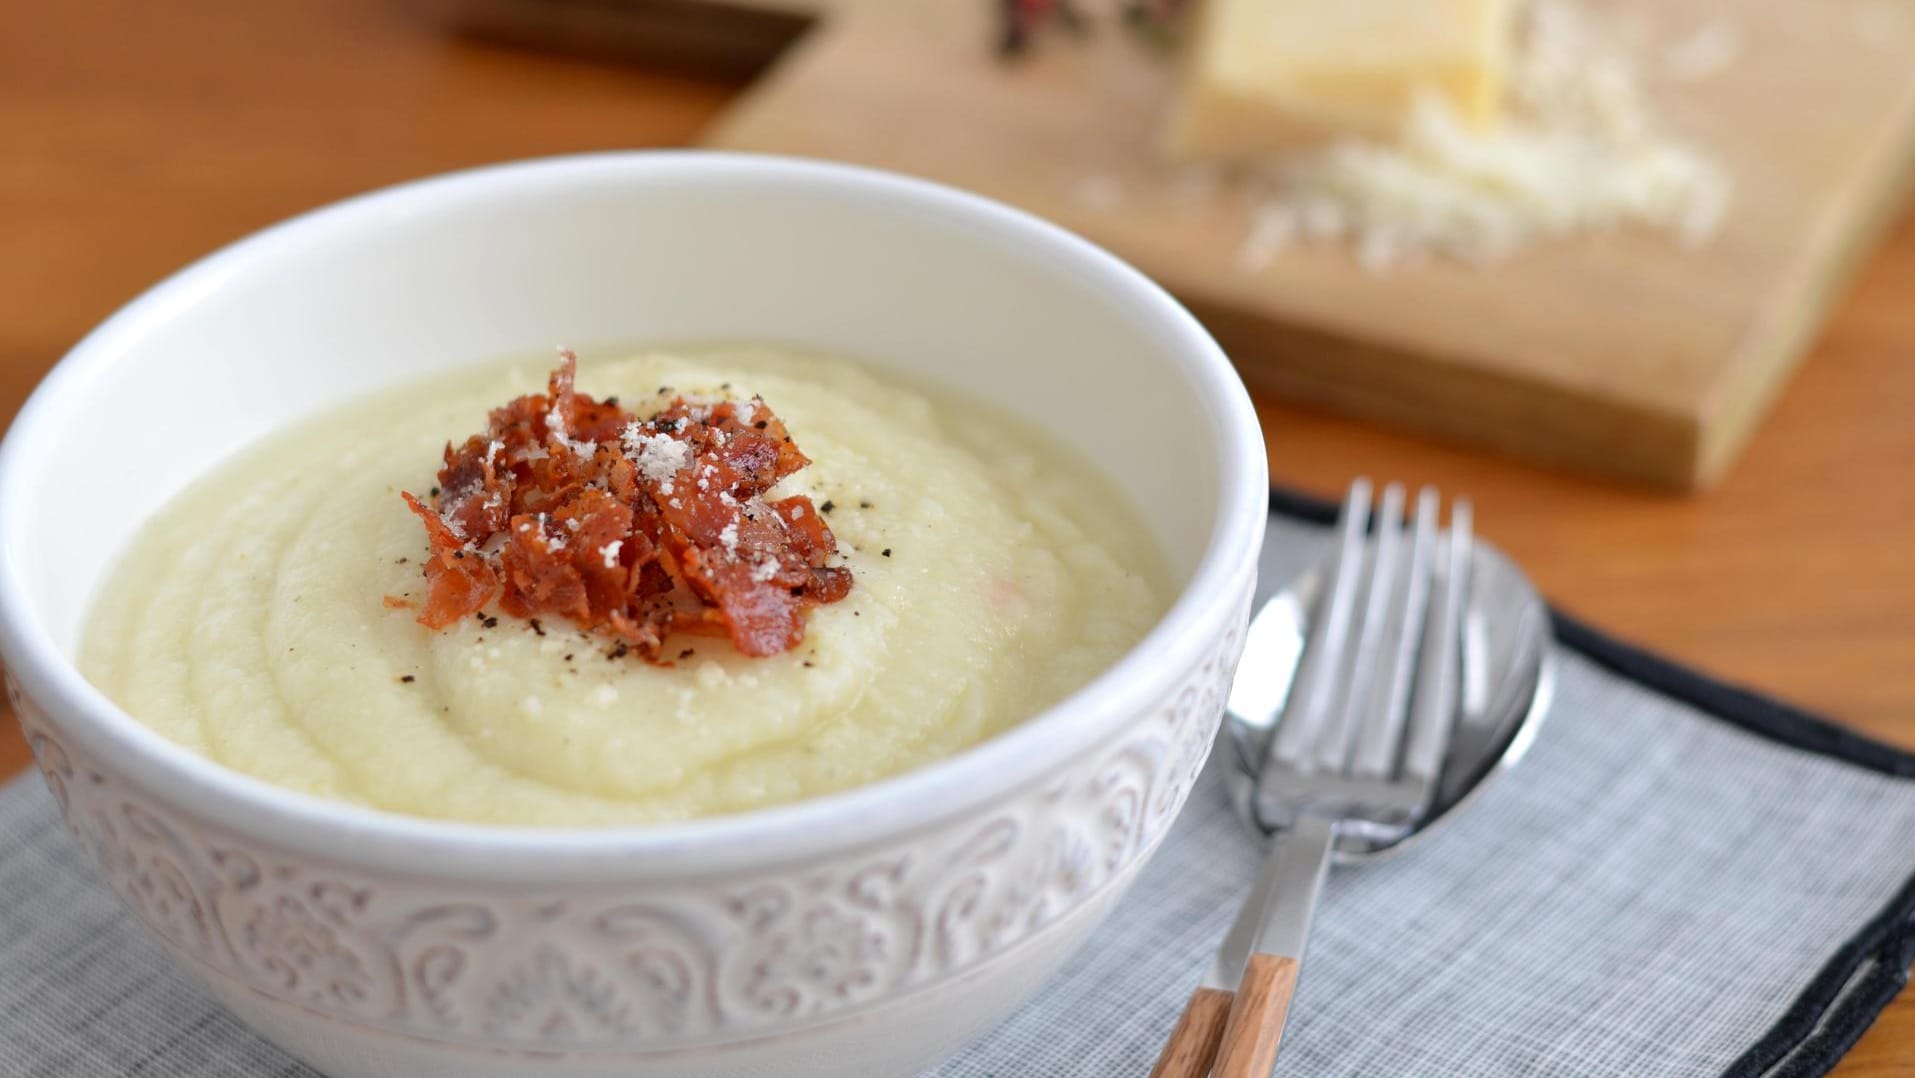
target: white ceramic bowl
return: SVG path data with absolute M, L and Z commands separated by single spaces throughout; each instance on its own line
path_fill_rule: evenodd
M 0 449 L 0 640 L 12 696 L 47 781 L 107 881 L 176 958 L 253 1028 L 334 1076 L 904 1074 L 940 1058 L 1020 1002 L 1084 940 L 1164 836 L 1208 750 L 1238 650 L 1266 508 L 1264 455 L 1255 416 L 1237 376 L 1204 330 L 1157 286 L 1104 252 L 1039 220 L 954 190 L 875 172 L 793 160 L 687 153 L 635 153 L 555 159 L 472 171 L 389 189 L 291 220 L 207 258 L 142 295 L 74 348 L 34 394 Z M 1143 512 L 1174 569 L 1181 596 L 1143 642 L 1086 689 L 1004 735 L 937 765 L 844 794 L 735 817 L 625 830 L 527 830 L 429 822 L 334 804 L 269 787 L 172 746 L 117 708 L 77 675 L 72 659 L 90 595 L 136 528 L 168 497 L 230 452 L 288 421 L 402 378 L 551 345 L 758 338 L 855 354 L 1001 402 L 1089 451 Z

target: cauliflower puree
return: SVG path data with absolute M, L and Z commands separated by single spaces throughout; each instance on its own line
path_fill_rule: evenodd
M 645 413 L 660 390 L 764 397 L 812 463 L 778 488 L 830 506 L 829 522 L 855 580 L 847 599 L 811 611 L 803 642 L 786 654 L 746 658 L 720 637 L 673 638 L 670 666 L 650 665 L 559 619 L 469 618 L 436 633 L 384 597 L 421 598 L 425 535 L 398 493 L 428 491 L 444 445 L 478 428 L 488 409 L 543 386 L 543 367 L 531 362 L 408 387 L 271 438 L 176 498 L 140 534 L 98 598 L 82 653 L 85 673 L 130 713 L 180 744 L 242 772 L 304 792 L 414 815 L 512 825 L 611 825 L 731 813 L 846 789 L 945 757 L 1020 722 L 1081 686 L 1138 640 L 1164 609 L 1169 587 L 1143 527 L 1090 467 L 1036 432 L 978 406 L 900 387 L 847 360 L 767 347 L 728 346 L 654 351 L 581 365 L 579 388 Z

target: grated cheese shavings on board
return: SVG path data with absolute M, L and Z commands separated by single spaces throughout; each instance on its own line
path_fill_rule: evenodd
M 1419 101 L 1398 142 L 1346 137 L 1326 146 L 1273 159 L 1259 170 L 1264 193 L 1257 197 L 1237 261 L 1242 272 L 1257 273 L 1293 243 L 1347 243 L 1365 268 L 1377 272 L 1435 255 L 1476 264 L 1492 264 L 1541 241 L 1633 225 L 1673 234 L 1685 246 L 1702 246 L 1717 232 L 1731 198 L 1730 177 L 1709 155 L 1658 127 L 1633 56 L 1618 36 L 1574 0 L 1531 0 L 1525 8 L 1510 72 L 1506 121 L 1494 130 L 1474 131 L 1434 96 Z M 1718 68 L 1733 59 L 1733 30 L 1718 29 L 1693 52 L 1708 53 L 1691 66 Z

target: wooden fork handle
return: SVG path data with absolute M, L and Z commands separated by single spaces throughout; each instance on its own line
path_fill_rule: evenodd
M 1268 1078 L 1273 1068 L 1295 987 L 1300 966 L 1296 958 L 1255 952 L 1249 959 L 1222 1034 L 1221 1050 L 1213 1078 Z
M 1206 1078 L 1217 1053 L 1233 998 L 1229 991 L 1199 986 L 1193 992 L 1150 1074 L 1150 1078 Z

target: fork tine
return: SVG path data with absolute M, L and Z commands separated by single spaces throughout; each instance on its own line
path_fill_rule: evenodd
M 1350 773 L 1358 777 L 1387 780 L 1394 774 L 1397 758 L 1401 752 L 1412 675 L 1423 633 L 1435 553 L 1437 519 L 1440 513 L 1440 499 L 1434 487 L 1425 486 L 1419 491 L 1409 551 L 1387 625 L 1387 649 L 1381 658 L 1386 665 L 1378 672 L 1359 733 Z
M 1404 776 L 1434 786 L 1458 713 L 1456 686 L 1460 625 L 1466 597 L 1466 576 L 1473 552 L 1472 513 L 1469 501 L 1459 498 L 1452 507 L 1445 565 L 1432 600 L 1425 644 L 1421 651 L 1409 719 L 1408 741 L 1404 761 Z
M 1314 765 L 1323 772 L 1341 773 L 1346 767 L 1361 716 L 1365 713 L 1375 682 L 1375 673 L 1385 638 L 1386 618 L 1397 585 L 1398 553 L 1405 493 L 1402 483 L 1387 484 L 1376 517 L 1374 542 L 1368 546 L 1362 561 L 1364 567 L 1360 616 L 1355 628 L 1356 641 L 1340 678 L 1341 699 L 1333 704 L 1319 733 L 1313 755 Z
M 1323 618 L 1320 629 L 1310 633 L 1296 679 L 1268 750 L 1270 758 L 1293 767 L 1303 764 L 1335 695 L 1363 561 L 1362 552 L 1370 514 L 1372 488 L 1368 478 L 1359 478 L 1351 483 L 1339 517 L 1339 547 L 1329 586 L 1323 600 Z M 1260 769 L 1260 778 L 1269 768 Z

